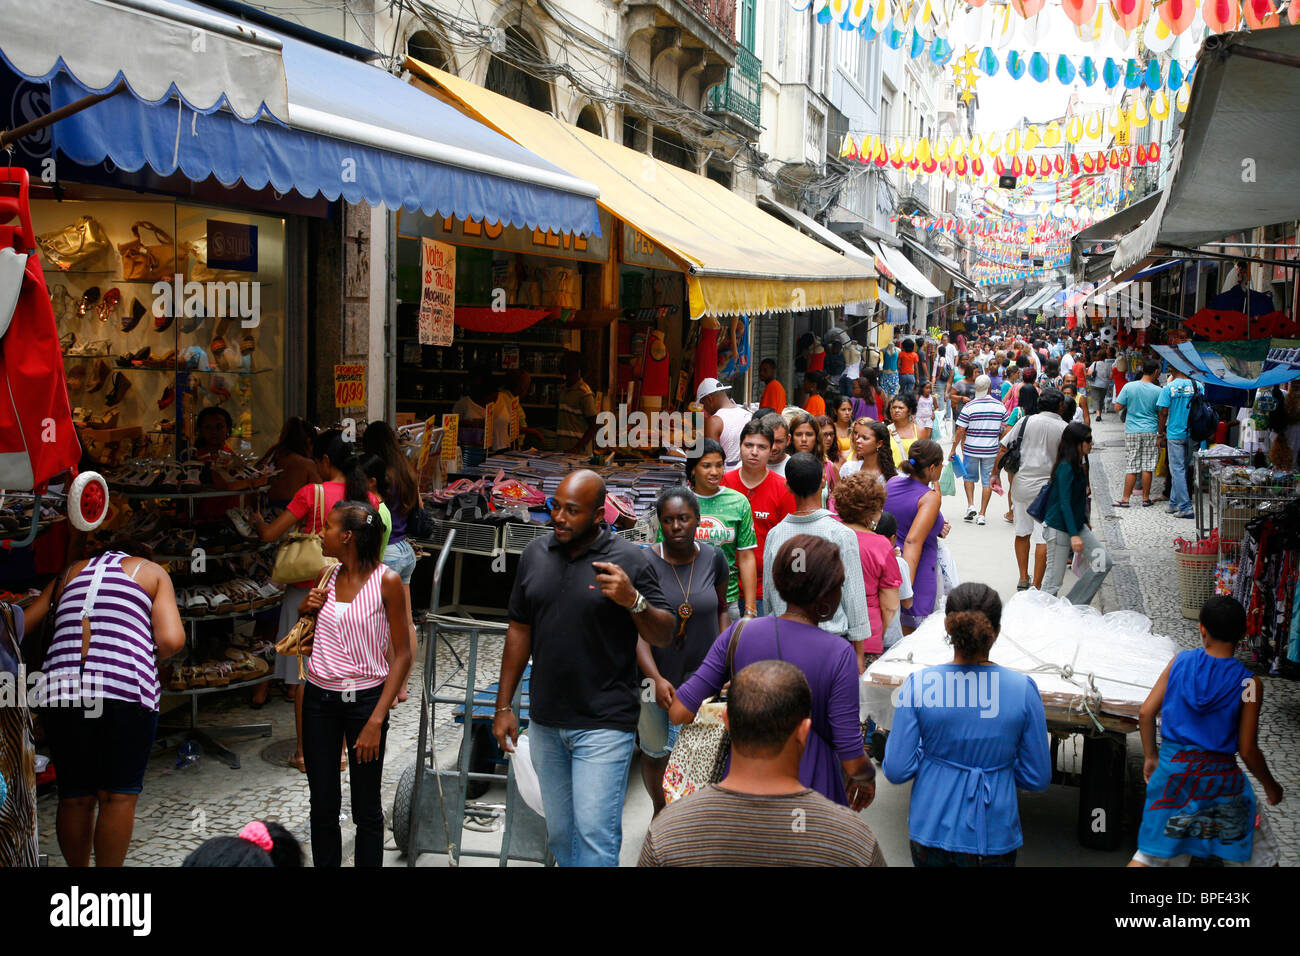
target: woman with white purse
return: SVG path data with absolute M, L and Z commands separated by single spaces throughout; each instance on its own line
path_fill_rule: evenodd
M 344 440 L 340 429 L 332 429 L 315 436 L 312 452 L 323 481 L 300 488 L 282 513 L 268 524 L 259 513 L 252 516 L 252 525 L 263 542 L 277 541 L 296 529 L 298 537 L 282 546 L 277 555 L 273 579 L 287 587 L 282 603 L 277 640 L 285 636 L 298 620 L 298 608 L 327 562 L 323 555 L 321 540 L 329 511 L 342 500 L 368 501 L 376 507 L 379 500 L 368 493 L 366 478 L 360 467 L 353 444 Z M 298 770 L 306 773 L 302 747 L 302 691 L 297 659 L 277 656 L 274 675 L 295 689 L 295 712 L 298 747 L 289 764 Z M 284 581 L 282 571 L 290 563 L 298 565 L 303 578 Z

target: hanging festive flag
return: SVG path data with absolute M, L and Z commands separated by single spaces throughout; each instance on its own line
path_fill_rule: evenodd
M 1057 154 L 1054 159 L 1052 164 L 1055 171 L 1058 175 L 1063 175 L 1065 172 L 1065 161 L 1063 155 Z
M 977 64 L 979 68 L 986 76 L 991 77 L 997 74 L 999 63 L 998 57 L 994 53 L 991 47 L 985 46 L 979 56 Z
M 1163 79 L 1159 61 L 1153 58 L 1148 65 L 1143 78 L 1143 85 L 1154 92 L 1163 88 Z
M 1191 89 L 1190 84 L 1185 84 L 1177 93 L 1175 101 L 1175 105 L 1180 112 L 1186 112 L 1189 106 L 1190 94 Z
M 1191 25 L 1195 16 L 1197 4 L 1196 0 L 1165 0 L 1156 7 L 1159 20 L 1165 24 L 1174 35 L 1182 35 Z
M 1135 59 L 1129 59 L 1126 64 L 1124 78 L 1124 84 L 1126 89 L 1133 90 L 1140 88 L 1143 82 L 1143 73 Z
M 1161 120 L 1167 119 L 1169 115 L 1169 100 L 1168 93 L 1162 90 L 1153 96 L 1150 103 L 1149 114 L 1152 119 Z
M 1117 24 L 1126 32 L 1131 32 L 1147 20 L 1151 9 L 1150 0 L 1111 0 L 1111 12 Z
M 1102 72 L 1103 83 L 1107 89 L 1114 89 L 1119 83 L 1123 75 L 1120 68 L 1113 58 L 1107 57 L 1104 64 Z
M 1035 149 L 1039 145 L 1041 138 L 1039 127 L 1035 125 L 1030 125 L 1026 130 L 1023 139 L 1023 149 L 1027 151 Z
M 1112 148 L 1109 154 L 1109 167 L 1112 169 L 1118 169 L 1120 166 L 1120 154 L 1116 149 Z
M 1026 161 L 1024 169 L 1026 175 L 1031 177 L 1037 174 L 1037 167 L 1034 159 L 1031 155 Z
M 1147 162 L 1148 156 L 1145 144 L 1138 146 L 1135 155 L 1135 161 L 1138 166 L 1144 166 Z
M 1209 32 L 1213 34 L 1228 32 L 1236 29 L 1240 18 L 1238 0 L 1202 0 L 1201 13 Z
M 931 45 L 930 56 L 931 60 L 938 65 L 942 66 L 947 64 L 952 57 L 954 51 L 950 43 L 944 37 L 936 37 Z
M 1031 78 L 1037 82 L 1042 83 L 1046 81 L 1050 73 L 1050 64 L 1046 57 L 1040 52 L 1034 52 L 1030 58 L 1029 69 Z
M 1131 121 L 1133 126 L 1145 126 L 1149 120 L 1149 116 L 1147 108 L 1142 99 L 1138 97 L 1135 101 L 1131 111 Z
M 1056 67 L 1056 76 L 1059 82 L 1063 85 L 1070 85 L 1074 80 L 1076 76 L 1076 69 L 1072 61 L 1066 56 L 1062 54 L 1058 56 Z
M 1097 0 L 1062 0 L 1062 7 L 1067 17 L 1078 27 L 1082 27 L 1093 19 L 1097 6 Z
M 1043 145 L 1053 149 L 1061 144 L 1062 132 L 1060 126 L 1054 121 L 1047 125 L 1043 134 Z
M 1071 152 L 1069 159 L 1069 167 L 1071 175 L 1078 175 L 1080 171 L 1080 163 L 1077 155 Z
M 1182 67 L 1177 60 L 1172 60 L 1169 65 L 1167 87 L 1172 92 L 1176 92 L 1182 88 L 1185 79 Z
M 1243 8 L 1247 24 L 1251 30 L 1261 30 L 1276 27 L 1280 21 L 1276 8 L 1271 0 L 1244 0 Z
M 1046 0 L 1011 0 L 1011 7 L 1021 17 L 1027 19 L 1036 16 L 1045 6 Z
M 1017 51 L 1012 50 L 1007 53 L 1006 60 L 1006 68 L 1013 79 L 1020 79 L 1025 73 L 1027 66 Z
M 914 28 L 913 28 L 909 53 L 910 58 L 915 59 L 919 57 L 925 50 L 927 45 L 926 42 Z

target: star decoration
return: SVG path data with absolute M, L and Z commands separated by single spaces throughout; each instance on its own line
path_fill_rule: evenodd
M 964 103 L 968 103 L 974 98 L 977 79 L 976 70 L 978 54 L 975 50 L 968 48 L 964 54 L 953 62 L 953 77 L 957 88 L 960 92 L 958 98 Z

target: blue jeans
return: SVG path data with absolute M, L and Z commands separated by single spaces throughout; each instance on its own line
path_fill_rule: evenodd
M 544 726 L 533 721 L 529 729 L 532 760 L 538 776 L 545 815 L 550 851 L 560 866 L 618 866 L 622 834 L 622 818 L 629 769 L 634 750 L 635 732 L 609 729 L 566 729 Z
M 973 484 L 977 476 L 981 487 L 987 488 L 991 486 L 994 470 L 997 458 L 996 454 L 989 456 L 977 456 L 966 454 L 962 459 L 966 477 L 966 482 Z
M 899 389 L 900 393 L 915 392 L 916 388 L 916 376 L 913 374 L 908 374 L 900 373 L 899 378 Z
M 1170 475 L 1170 505 L 1180 513 L 1191 511 L 1193 506 L 1188 486 L 1186 467 L 1194 453 L 1194 444 L 1190 437 L 1182 439 L 1167 439 L 1166 443 L 1168 464 Z
M 648 701 L 642 700 L 638 728 L 639 748 L 645 756 L 657 759 L 667 757 L 674 747 L 679 736 L 681 725 L 671 723 L 667 712 L 661 709 L 656 700 L 652 699 Z

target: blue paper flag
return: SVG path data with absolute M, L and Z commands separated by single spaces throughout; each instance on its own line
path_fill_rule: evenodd
M 1107 89 L 1114 89 L 1119 83 L 1123 75 L 1117 63 L 1111 58 L 1107 56 L 1102 72 L 1103 83 Z
M 999 60 L 990 47 L 986 46 L 981 53 L 977 65 L 982 72 L 987 76 L 991 77 L 997 74 L 999 66 Z
M 1041 83 L 1046 81 L 1050 73 L 1050 64 L 1046 57 L 1040 52 L 1036 52 L 1031 55 L 1029 66 L 1030 76 L 1036 81 Z
M 1126 65 L 1124 79 L 1125 88 L 1131 90 L 1137 89 L 1142 86 L 1143 78 L 1143 74 L 1137 63 L 1134 59 L 1129 59 Z
M 912 35 L 909 53 L 910 58 L 915 59 L 919 57 L 925 50 L 927 45 L 925 40 L 920 36 L 919 32 L 914 29 Z
M 1064 85 L 1070 85 L 1076 77 L 1076 68 L 1070 59 L 1066 56 L 1062 54 L 1058 58 L 1056 66 L 1056 75 L 1059 82 Z
M 936 37 L 931 45 L 930 56 L 931 60 L 938 65 L 942 66 L 947 64 L 953 55 L 954 50 L 948 40 L 942 37 Z
M 1082 61 L 1079 70 L 1079 75 L 1087 87 L 1091 87 L 1096 81 L 1098 77 L 1097 69 L 1094 62 L 1090 56 L 1085 56 Z
M 1154 59 L 1148 65 L 1144 79 L 1144 83 L 1149 90 L 1156 91 L 1160 90 L 1163 85 L 1163 80 L 1159 62 Z
M 1007 53 L 1006 60 L 1006 66 L 1010 75 L 1014 79 L 1020 79 L 1024 74 L 1027 66 L 1017 51 L 1012 50 Z

